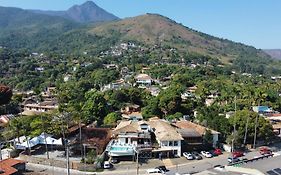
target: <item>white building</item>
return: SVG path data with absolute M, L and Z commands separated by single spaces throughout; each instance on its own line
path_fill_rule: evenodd
M 178 133 L 176 129 L 171 126 L 167 121 L 161 120 L 157 118 L 153 118 L 148 122 L 156 137 L 156 141 L 158 142 L 160 148 L 152 150 L 152 152 L 161 152 L 161 154 L 165 153 L 167 157 L 171 157 L 170 156 L 169 154 L 173 154 L 179 156 L 180 158 L 181 154 L 181 141 L 183 140 L 182 136 Z
M 118 156 L 134 156 L 137 150 L 138 151 L 147 152 L 151 152 L 152 149 L 151 144 L 151 138 L 150 129 L 149 125 L 145 122 L 141 121 L 121 121 L 118 125 L 114 130 L 113 132 L 113 136 L 114 140 L 111 141 L 107 147 L 108 154 L 113 157 Z
M 136 81 L 136 82 L 138 85 L 151 86 L 153 80 L 149 75 L 145 74 L 139 74 L 135 77 Z

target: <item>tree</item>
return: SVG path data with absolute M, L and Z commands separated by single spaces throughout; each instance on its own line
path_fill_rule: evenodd
M 211 130 L 208 129 L 207 128 L 203 137 L 203 142 L 208 145 L 212 145 L 213 143 L 213 136 Z
M 108 106 L 106 101 L 101 92 L 100 92 L 95 89 L 91 89 L 93 90 L 88 91 L 85 95 L 86 100 L 82 108 L 82 112 L 84 113 L 84 121 L 87 123 L 94 122 L 92 121 L 97 121 L 99 125 L 100 124 L 101 124 L 105 116 L 107 115 L 108 111 Z
M 236 124 L 236 132 L 237 130 L 236 136 L 236 140 L 235 142 L 240 145 L 244 144 L 245 131 L 248 119 L 248 123 L 246 137 L 246 144 L 253 143 L 255 133 L 255 129 L 256 117 L 257 119 L 256 129 L 257 135 L 257 140 L 263 141 L 267 143 L 274 137 L 273 129 L 270 123 L 262 117 L 260 117 L 257 113 L 247 110 L 241 110 L 236 112 L 236 115 L 229 118 L 230 124 L 232 125 Z
M 105 117 L 103 121 L 104 125 L 112 125 L 116 124 L 117 120 L 121 119 L 120 115 L 119 115 L 115 112 L 111 112 L 113 113 L 110 113 Z
M 181 98 L 181 94 L 180 92 L 181 88 L 176 86 L 173 86 L 161 92 L 158 97 L 159 99 L 159 104 L 158 106 L 165 115 L 173 114 L 174 113 L 180 111 L 182 99 Z
M 177 120 L 183 117 L 183 114 L 179 112 L 176 112 L 176 113 L 172 115 L 168 115 L 166 118 L 168 121 Z
M 146 105 L 143 109 L 142 107 L 142 114 L 145 120 L 146 119 L 147 119 L 154 116 L 162 116 L 162 113 L 159 107 L 158 106 L 159 102 L 158 98 L 154 97 L 152 98 L 148 101 L 147 107 Z

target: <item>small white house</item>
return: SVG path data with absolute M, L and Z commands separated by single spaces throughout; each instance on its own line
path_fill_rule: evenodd
M 153 80 L 149 75 L 145 74 L 139 74 L 135 77 L 136 81 L 136 82 L 138 85 L 151 86 Z

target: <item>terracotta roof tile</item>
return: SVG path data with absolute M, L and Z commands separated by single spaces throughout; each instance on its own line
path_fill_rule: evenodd
M 25 161 L 24 161 L 10 158 L 8 159 L 7 159 L 0 161 L 0 172 L 4 172 L 5 173 L 0 173 L 2 175 L 11 175 L 17 172 L 18 170 L 12 166 L 16 166 L 14 165 L 25 163 Z
M 208 129 L 210 128 L 207 128 L 203 126 L 193 123 L 189 121 L 177 121 L 174 125 L 179 128 L 184 129 L 193 129 L 197 132 L 202 135 L 204 135 L 206 131 L 206 129 Z M 212 134 L 219 134 L 219 132 L 215 131 L 210 129 L 211 130 Z

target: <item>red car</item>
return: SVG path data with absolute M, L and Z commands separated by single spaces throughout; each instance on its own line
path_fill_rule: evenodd
M 214 150 L 214 153 L 217 155 L 221 155 L 222 153 L 221 149 L 217 148 Z
M 240 151 L 236 151 L 232 152 L 232 154 L 234 158 L 238 158 L 244 156 L 244 152 Z
M 269 148 L 265 147 L 262 147 L 262 149 L 261 147 L 259 151 L 261 155 L 270 154 L 272 154 L 272 152 Z

